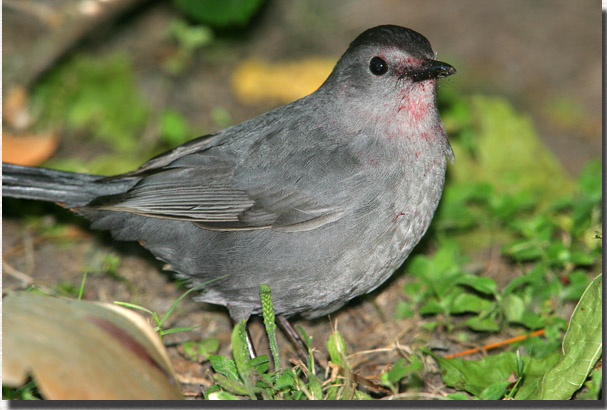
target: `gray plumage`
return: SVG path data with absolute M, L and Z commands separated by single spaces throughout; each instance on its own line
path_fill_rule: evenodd
M 429 43 L 421 34 L 399 26 L 380 26 L 365 31 L 348 48 L 325 83 L 313 94 L 207 137 L 201 137 L 147 162 L 135 171 L 112 177 L 68 173 L 3 164 L 3 195 L 59 202 L 93 221 L 92 228 L 110 230 L 117 240 L 138 240 L 194 286 L 222 276 L 200 295 L 198 300 L 227 306 L 235 321 L 260 313 L 259 286 L 265 283 L 271 286 L 276 313 L 288 316 L 299 313 L 314 318 L 336 310 L 350 300 L 379 286 L 401 265 L 428 228 L 442 193 L 447 158 L 454 158 L 435 103 L 436 79 L 456 72 L 450 65 L 436 61 Z

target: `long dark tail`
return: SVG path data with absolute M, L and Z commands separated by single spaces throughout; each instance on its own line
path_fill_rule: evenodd
M 112 179 L 97 175 L 59 171 L 36 167 L 32 167 L 2 163 L 2 196 L 56 202 L 68 208 L 84 206 L 97 197 L 122 193 L 132 186 L 137 180 L 132 178 L 122 179 Z

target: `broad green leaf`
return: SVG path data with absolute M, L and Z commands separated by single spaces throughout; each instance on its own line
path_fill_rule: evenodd
M 499 400 L 503 398 L 507 390 L 510 383 L 509 381 L 501 381 L 503 382 L 498 382 L 491 385 L 487 387 L 480 393 L 479 398 L 483 400 Z
M 518 261 L 523 262 L 532 261 L 538 259 L 542 256 L 543 252 L 542 244 L 526 239 L 521 239 L 510 243 L 503 248 L 503 252 L 507 255 Z
M 545 319 L 538 315 L 532 312 L 524 311 L 522 315 L 521 319 L 519 323 L 525 326 L 530 329 L 537 329 L 541 328 L 545 326 Z
M 595 367 L 592 371 L 584 385 L 588 389 L 577 394 L 575 398 L 578 400 L 598 400 L 602 392 L 602 369 Z
M 476 316 L 469 319 L 464 322 L 467 326 L 474 330 L 479 331 L 484 331 L 491 332 L 499 330 L 499 325 L 493 317 L 485 318 L 481 318 Z
M 501 303 L 503 311 L 507 321 L 510 322 L 520 323 L 522 319 L 525 307 L 523 299 L 516 295 L 511 293 L 505 295 L 502 299 Z
M 412 302 L 416 304 L 425 299 L 425 296 L 427 292 L 427 286 L 420 281 L 416 281 L 412 282 L 409 282 L 404 285 L 403 289 L 410 298 Z
M 494 280 L 490 278 L 469 274 L 464 274 L 457 278 L 456 284 L 469 286 L 481 293 L 491 295 L 495 295 L 497 292 L 497 286 Z
M 436 359 L 439 365 L 444 383 L 448 386 L 460 390 L 464 390 L 476 396 L 480 396 L 483 391 L 494 384 L 507 381 L 510 375 L 518 373 L 517 355 L 512 352 L 506 352 L 495 355 L 488 356 L 479 361 L 467 360 L 458 358 L 446 359 L 427 350 L 425 352 Z M 517 399 L 525 399 L 536 386 L 539 380 L 545 372 L 549 368 L 558 360 L 558 353 L 540 359 L 536 359 L 526 356 L 521 357 L 524 364 L 524 378 L 519 388 Z
M 213 377 L 216 383 L 223 389 L 235 394 L 242 395 L 247 395 L 248 391 L 244 385 L 240 380 L 234 380 L 225 376 L 222 374 L 213 374 Z
M 517 400 L 523 400 L 532 399 L 531 395 L 536 391 L 538 386 L 546 371 L 552 367 L 559 360 L 560 354 L 554 351 L 540 358 L 531 358 L 524 356 L 522 358 L 524 365 L 523 379 L 518 388 L 514 397 Z M 531 340 L 537 339 L 536 337 Z
M 570 398 L 574 392 L 580 388 L 588 376 L 602 352 L 602 275 L 599 275 L 588 287 L 582 296 L 572 315 L 569 326 L 563 342 L 563 355 L 557 364 L 547 372 L 540 384 L 537 397 L 541 399 L 556 400 L 565 400 Z
M 460 392 L 456 392 L 458 393 L 454 393 L 448 394 L 446 399 L 449 400 L 470 400 L 470 398 L 466 393 Z
M 434 298 L 432 298 L 419 309 L 419 313 L 423 315 L 426 314 L 433 314 L 440 313 L 444 312 L 445 308 Z
M 506 381 L 511 374 L 517 370 L 516 359 L 514 353 L 507 352 L 496 355 L 486 357 L 482 360 L 478 361 L 468 360 L 458 358 L 446 359 L 429 351 L 425 351 L 436 359 L 439 365 L 444 383 L 448 386 L 460 390 L 465 390 L 476 396 L 480 395 L 486 388 L 493 384 Z
M 281 375 L 278 378 L 276 382 L 275 387 L 277 390 L 287 389 L 293 387 L 295 383 L 295 378 L 292 370 L 290 369 L 285 369 Z
M 564 300 L 579 300 L 590 282 L 587 273 L 583 271 L 574 271 L 567 275 L 569 283 L 563 290 L 562 296 Z
M 251 368 L 256 370 L 259 374 L 263 374 L 267 372 L 269 369 L 269 358 L 265 355 L 260 355 L 250 360 L 249 359 L 248 366 Z
M 209 361 L 210 361 L 214 371 L 223 375 L 235 381 L 239 380 L 237 369 L 234 361 L 221 355 L 209 355 Z
M 544 277 L 546 270 L 546 266 L 542 263 L 537 263 L 534 267 L 528 274 L 521 276 L 516 277 L 503 289 L 502 294 L 506 295 L 520 288 L 522 288 L 526 285 L 533 285 L 542 284 L 544 281 Z
M 423 369 L 423 364 L 417 356 L 412 356 L 410 361 L 405 358 L 401 358 L 392 366 L 388 372 L 383 373 L 381 377 L 384 384 L 393 385 L 405 377 L 411 372 L 415 371 L 419 371 Z
M 470 312 L 479 313 L 483 311 L 488 311 L 493 303 L 488 300 L 471 293 L 460 293 L 454 300 L 451 305 L 451 311 L 456 314 Z

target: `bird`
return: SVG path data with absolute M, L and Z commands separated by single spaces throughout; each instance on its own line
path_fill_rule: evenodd
M 455 67 L 438 60 L 427 38 L 416 31 L 396 25 L 382 25 L 368 29 L 353 40 L 323 84 L 310 95 L 223 130 L 197 138 L 153 158 L 131 172 L 110 176 L 76 173 L 3 163 L 3 196 L 55 202 L 90 220 L 92 229 L 109 230 L 116 241 L 138 241 L 193 287 L 208 283 L 195 300 L 225 306 L 235 323 L 261 313 L 259 290 L 262 284 L 270 285 L 275 313 L 288 333 L 292 331 L 288 319 L 298 314 L 310 320 L 334 312 L 352 299 L 376 289 L 399 268 L 428 229 L 442 194 L 448 160 L 455 159 L 436 105 L 437 80 L 455 74 Z

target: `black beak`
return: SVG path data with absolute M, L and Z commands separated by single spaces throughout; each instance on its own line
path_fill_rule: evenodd
M 446 63 L 440 61 L 434 60 L 426 60 L 426 61 L 422 69 L 408 72 L 406 75 L 413 81 L 416 82 L 446 77 L 452 75 L 456 73 L 456 69 L 452 66 Z

